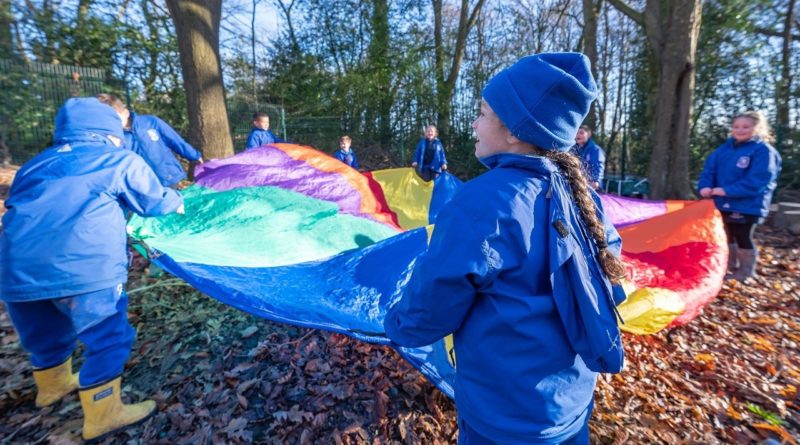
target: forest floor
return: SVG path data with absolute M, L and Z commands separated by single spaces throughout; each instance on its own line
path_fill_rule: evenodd
M 129 401 L 151 397 L 158 402 L 158 414 L 140 426 L 108 438 L 102 443 L 185 444 L 255 443 L 294 444 L 453 444 L 457 439 L 455 405 L 390 348 L 363 343 L 338 334 L 283 325 L 260 319 L 222 304 L 170 276 L 150 277 L 146 260 L 138 257 L 131 269 L 129 319 L 139 334 L 122 380 Z M 755 236 L 762 249 L 758 267 L 759 277 L 750 285 L 730 281 L 697 319 L 684 326 L 649 336 L 625 335 L 626 367 L 621 374 L 600 376 L 591 426 L 592 443 L 612 444 L 681 443 L 758 443 L 769 437 L 796 445 L 800 435 L 800 239 L 768 226 L 759 226 Z M 4 308 L 0 305 L 0 443 L 80 444 L 82 414 L 76 394 L 50 407 L 38 410 L 34 405 L 35 392 L 30 367 Z M 0 171 L 0 194 L 6 192 L 13 171 Z

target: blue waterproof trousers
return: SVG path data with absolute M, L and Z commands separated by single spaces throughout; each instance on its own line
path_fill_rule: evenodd
M 126 309 L 128 300 L 122 285 L 116 287 L 69 297 L 25 302 L 5 302 L 9 315 L 19 335 L 22 346 L 29 354 L 33 368 L 49 368 L 62 363 L 74 352 L 78 339 L 85 345 L 84 362 L 79 374 L 79 381 L 81 388 L 106 382 L 120 375 L 130 354 L 136 332 L 128 322 Z

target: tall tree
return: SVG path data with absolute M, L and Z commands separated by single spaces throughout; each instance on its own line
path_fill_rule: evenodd
M 0 0 L 0 58 L 11 58 L 14 53 L 12 26 L 13 28 L 14 18 L 11 12 L 11 5 L 10 0 Z
M 478 0 L 471 9 L 468 0 L 461 0 L 461 6 L 459 10 L 459 18 L 456 33 L 456 39 L 451 56 L 449 66 L 445 67 L 446 62 L 445 55 L 443 21 L 443 0 L 433 0 L 434 24 L 435 64 L 438 123 L 438 129 L 446 139 L 450 134 L 451 103 L 466 47 L 467 38 L 478 17 L 486 0 Z
M 186 93 L 190 128 L 189 141 L 209 158 L 223 158 L 233 154 L 233 145 L 230 133 L 223 80 L 219 52 L 219 32 L 222 0 L 167 0 L 166 2 L 176 28 L 184 86 Z
M 382 146 L 388 146 L 392 133 L 391 128 L 390 113 L 393 102 L 391 79 L 391 70 L 389 64 L 389 8 L 387 0 L 373 0 L 373 7 L 371 21 L 372 34 L 368 48 L 367 61 L 367 73 L 371 78 L 369 82 L 371 95 L 370 109 L 374 109 L 377 119 L 377 132 L 378 140 Z
M 598 60 L 597 37 L 598 14 L 604 0 L 583 0 L 583 18 L 584 24 L 582 37 L 583 43 L 583 51 L 591 63 L 591 71 L 595 79 L 598 79 Z M 592 127 L 596 127 L 596 104 L 593 102 L 590 108 L 586 123 Z
M 693 194 L 689 180 L 689 138 L 695 77 L 695 59 L 702 12 L 702 0 L 647 0 L 644 11 L 640 12 L 621 0 L 607 0 L 644 29 L 647 36 L 651 70 L 656 76 L 655 89 L 647 99 L 654 102 L 654 106 L 648 108 L 653 114 L 647 117 L 654 127 L 650 131 L 652 150 L 648 171 L 648 178 L 652 197 L 657 199 L 672 198 L 690 198 Z

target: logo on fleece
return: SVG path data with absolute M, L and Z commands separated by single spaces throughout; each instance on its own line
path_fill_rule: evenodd
M 748 156 L 743 156 L 737 159 L 736 167 L 741 168 L 743 169 L 748 167 L 750 162 L 750 157 Z
M 159 134 L 158 134 L 157 130 L 153 129 L 149 129 L 147 132 L 150 139 L 155 142 L 156 140 L 157 142 L 160 138 Z

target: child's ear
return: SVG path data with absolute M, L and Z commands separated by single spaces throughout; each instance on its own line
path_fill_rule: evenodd
M 511 145 L 517 144 L 521 142 L 523 142 L 515 136 L 507 129 L 504 130 L 507 132 L 506 137 L 506 142 Z

